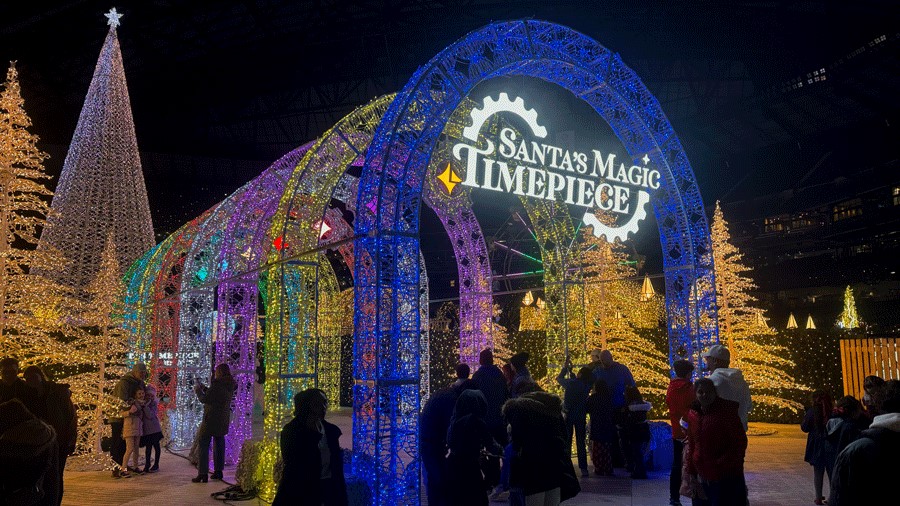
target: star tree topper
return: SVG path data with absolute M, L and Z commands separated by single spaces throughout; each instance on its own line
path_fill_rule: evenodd
M 115 28 L 120 25 L 120 18 L 124 15 L 117 12 L 115 6 L 107 13 L 103 15 L 108 19 L 107 23 L 110 27 Z

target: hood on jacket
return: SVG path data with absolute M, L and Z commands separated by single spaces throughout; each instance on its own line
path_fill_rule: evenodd
M 693 382 L 687 379 L 683 378 L 675 378 L 670 381 L 670 383 L 668 387 L 668 391 L 675 392 L 688 389 L 693 387 Z
M 631 404 L 628 405 L 628 410 L 634 412 L 649 412 L 652 408 L 652 403 L 645 401 Z
M 472 415 L 483 419 L 487 413 L 487 403 L 486 399 L 480 390 L 464 390 L 457 399 L 454 410 L 453 418 L 457 419 L 467 415 Z
M 744 378 L 741 370 L 733 368 L 717 368 L 710 374 L 710 378 L 715 380 L 714 376 L 718 376 L 727 380 L 743 380 Z
M 876 415 L 873 420 L 869 428 L 882 428 L 896 432 L 900 432 L 900 413 L 888 413 L 880 415 Z

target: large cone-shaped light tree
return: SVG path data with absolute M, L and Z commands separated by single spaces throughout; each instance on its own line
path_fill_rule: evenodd
M 806 386 L 799 383 L 786 371 L 795 365 L 788 357 L 786 348 L 775 344 L 771 338 L 775 334 L 761 317 L 761 310 L 756 307 L 757 301 L 750 291 L 757 287 L 746 274 L 752 270 L 742 263 L 743 254 L 732 243 L 728 224 L 717 201 L 711 226 L 712 244 L 715 267 L 716 299 L 718 305 L 719 333 L 720 341 L 728 347 L 731 353 L 731 367 L 741 369 L 750 386 L 757 414 L 771 407 L 801 410 L 802 404 L 784 397 L 781 393 L 787 390 L 808 390 Z
M 71 265 L 63 272 L 50 274 L 67 286 L 74 288 L 81 299 L 88 300 L 89 294 L 84 290 L 97 274 L 106 238 L 112 232 L 116 246 L 118 265 L 127 266 L 153 246 L 154 240 L 148 201 L 143 177 L 120 47 L 116 32 L 120 15 L 113 9 L 106 16 L 109 20 L 109 30 L 101 50 L 52 203 L 53 213 L 48 221 L 48 228 L 41 236 L 40 249 L 53 247 L 64 252 Z

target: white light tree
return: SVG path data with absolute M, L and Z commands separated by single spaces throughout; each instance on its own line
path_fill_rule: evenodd
M 837 321 L 837 326 L 844 330 L 852 330 L 858 328 L 861 323 L 859 319 L 852 288 L 848 285 L 845 291 L 844 296 L 843 309 Z
M 728 347 L 731 353 L 731 367 L 741 369 L 750 386 L 755 406 L 754 411 L 762 411 L 770 407 L 800 410 L 803 405 L 779 394 L 786 390 L 809 390 L 806 386 L 799 383 L 786 371 L 795 365 L 788 358 L 787 348 L 773 343 L 774 332 L 767 324 L 761 310 L 756 307 L 757 299 L 749 292 L 757 287 L 746 274 L 752 270 L 743 263 L 743 253 L 732 243 L 728 224 L 717 201 L 711 226 L 712 245 L 715 268 L 716 298 L 718 306 L 719 330 L 720 341 Z

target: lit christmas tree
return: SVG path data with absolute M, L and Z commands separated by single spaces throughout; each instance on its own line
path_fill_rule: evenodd
M 67 346 L 52 336 L 66 333 L 66 322 L 63 318 L 72 309 L 67 292 L 62 286 L 34 272 L 39 268 L 47 273 L 65 268 L 62 257 L 52 247 L 42 251 L 35 250 L 39 232 L 43 228 L 49 208 L 47 201 L 53 194 L 44 184 L 50 179 L 42 165 L 47 156 L 37 146 L 38 138 L 27 130 L 32 124 L 25 110 L 14 62 L 8 70 L 6 83 L 0 97 L 0 231 L 3 235 L 0 245 L 0 347 L 4 355 L 17 357 L 27 364 L 48 365 L 67 356 Z
M 88 372 L 82 374 L 79 378 L 86 386 L 78 392 L 87 398 L 79 399 L 79 417 L 82 427 L 80 431 L 80 447 L 101 456 L 100 442 L 104 432 L 103 417 L 111 414 L 118 403 L 112 392 L 116 383 L 127 371 L 125 363 L 128 339 L 122 326 L 122 302 L 124 287 L 116 254 L 115 244 L 110 233 L 104 249 L 98 274 L 86 289 L 92 298 L 85 314 L 85 323 L 90 330 L 77 344 L 84 349 L 94 351 L 92 363 L 84 365 Z
M 583 233 L 585 244 L 584 252 L 585 307 L 587 330 L 592 347 L 609 349 L 615 360 L 628 366 L 643 394 L 664 394 L 667 386 L 669 368 L 666 355 L 663 350 L 665 340 L 661 332 L 657 340 L 644 330 L 658 328 L 663 315 L 663 308 L 661 298 L 642 293 L 643 283 L 636 280 L 637 272 L 620 242 L 614 245 L 596 237 L 587 229 Z M 577 363 L 580 358 L 573 355 L 573 361 Z
M 852 330 L 858 328 L 861 323 L 859 319 L 855 303 L 855 299 L 851 288 L 849 284 L 845 290 L 844 297 L 843 309 L 838 319 L 837 324 L 838 327 L 844 330 Z
M 770 408 L 783 408 L 791 410 L 803 410 L 802 404 L 783 396 L 785 390 L 808 390 L 806 386 L 798 383 L 787 371 L 795 365 L 787 356 L 787 348 L 774 343 L 774 331 L 768 326 L 759 309 L 754 306 L 758 302 L 749 292 L 757 286 L 745 274 L 752 270 L 742 263 L 743 254 L 732 244 L 728 224 L 717 201 L 711 226 L 712 244 L 715 267 L 716 297 L 718 305 L 719 331 L 720 341 L 728 347 L 731 353 L 731 367 L 741 369 L 750 386 L 753 396 L 754 410 L 750 415 L 755 418 L 767 418 Z
M 47 272 L 67 286 L 75 288 L 82 299 L 90 297 L 84 290 L 97 274 L 104 245 L 103 239 L 113 232 L 117 249 L 118 265 L 129 265 L 155 244 L 148 201 L 144 183 L 120 49 L 116 31 L 121 15 L 112 10 L 107 14 L 109 30 L 98 60 L 52 202 L 53 213 L 48 220 L 48 228 L 42 234 L 39 249 L 54 247 L 63 252 L 71 262 L 70 267 L 61 272 Z

